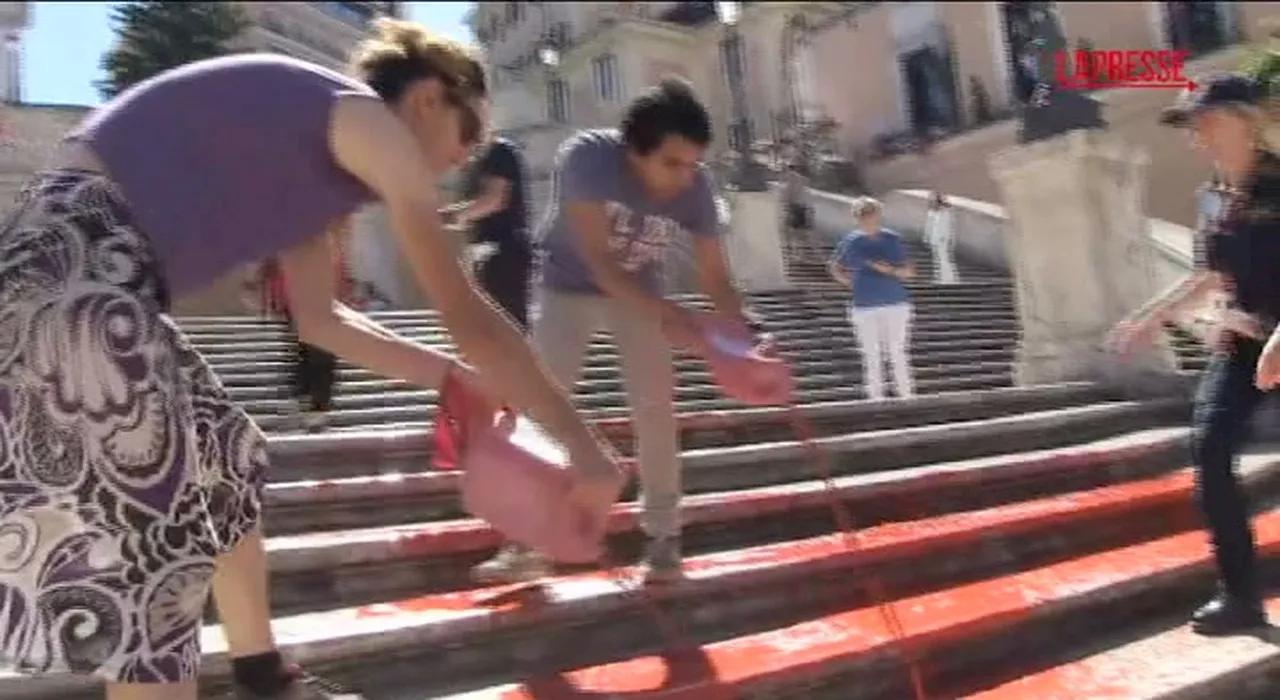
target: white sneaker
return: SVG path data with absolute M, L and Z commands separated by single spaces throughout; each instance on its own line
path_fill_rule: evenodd
M 551 566 L 545 557 L 526 547 L 514 544 L 507 544 L 501 548 L 494 557 L 474 567 L 471 571 L 471 578 L 478 583 L 522 583 L 541 579 L 551 574 Z

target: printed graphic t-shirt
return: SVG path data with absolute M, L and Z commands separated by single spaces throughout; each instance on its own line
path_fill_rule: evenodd
M 650 197 L 626 161 L 626 146 L 617 130 L 588 130 L 568 139 L 561 146 L 556 158 L 554 190 L 551 205 L 539 231 L 544 286 L 554 290 L 573 293 L 601 293 L 579 250 L 577 238 L 563 209 L 567 204 L 578 202 L 603 203 L 612 225 L 610 248 L 617 261 L 647 290 L 655 294 L 661 294 L 662 262 L 669 242 L 677 235 L 712 236 L 719 234 L 720 224 L 713 180 L 705 167 L 700 167 L 691 186 L 677 197 L 662 201 Z

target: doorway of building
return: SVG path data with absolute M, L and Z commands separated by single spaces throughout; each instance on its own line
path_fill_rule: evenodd
M 1005 43 L 1006 66 L 1012 95 L 1017 103 L 1025 103 L 1030 99 L 1036 88 L 1037 78 L 1035 73 L 1036 55 L 1032 42 L 1031 21 L 1028 10 L 1022 3 L 1012 2 L 1001 2 L 999 8 Z
M 1193 57 L 1221 49 L 1232 40 L 1227 31 L 1228 12 L 1220 1 L 1187 1 L 1165 2 L 1166 34 L 1169 38 L 1171 49 L 1188 51 Z
M 958 114 L 954 81 L 947 55 L 936 47 L 927 46 L 900 55 L 900 60 L 905 87 L 909 121 L 915 133 L 926 134 L 936 131 L 950 131 L 958 126 Z

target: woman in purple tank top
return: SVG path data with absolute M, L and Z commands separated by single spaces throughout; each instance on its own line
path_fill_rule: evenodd
M 0 229 L 0 662 L 33 674 L 76 673 L 106 680 L 108 700 L 196 700 L 202 615 L 210 590 L 219 609 L 239 698 L 306 700 L 361 697 L 331 688 L 282 662 L 270 630 L 266 559 L 259 522 L 267 456 L 265 438 L 167 315 L 168 297 L 192 291 L 248 262 L 278 258 L 300 339 L 381 374 L 434 389 L 450 376 L 479 393 L 527 411 L 565 446 L 582 477 L 573 497 L 601 513 L 614 494 L 617 457 L 579 415 L 502 312 L 472 286 L 438 217 L 437 178 L 463 161 L 484 130 L 486 89 L 482 68 L 459 46 L 410 23 L 381 19 L 352 62 L 357 80 L 289 58 L 249 54 L 195 63 L 138 85 L 98 110 L 69 136 L 51 171 L 38 175 Z M 384 201 L 404 257 L 472 367 L 387 329 L 337 301 L 325 229 L 373 198 Z

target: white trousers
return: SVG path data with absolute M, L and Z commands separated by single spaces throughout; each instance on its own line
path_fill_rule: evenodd
M 866 397 L 870 399 L 884 399 L 884 363 L 887 355 L 893 371 L 896 393 L 899 397 L 906 398 L 915 395 L 908 348 L 912 307 L 909 303 L 885 306 L 862 308 L 853 307 L 850 311 L 850 319 L 856 333 L 862 357 L 863 374 Z
M 941 284 L 955 284 L 959 281 L 955 263 L 953 247 L 944 243 L 936 243 L 931 245 L 935 264 L 935 282 Z

